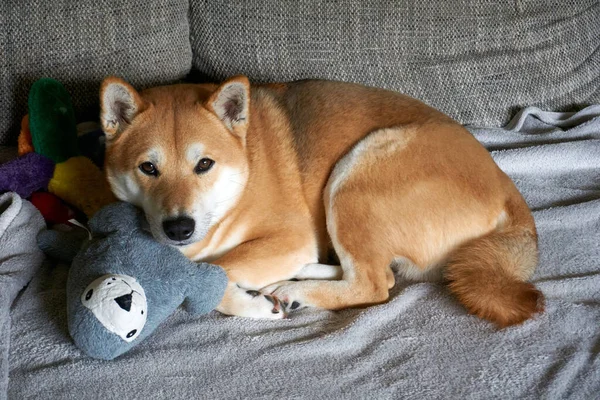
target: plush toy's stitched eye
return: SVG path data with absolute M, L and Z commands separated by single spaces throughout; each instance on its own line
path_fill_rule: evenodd
M 150 162 L 145 162 L 139 165 L 139 169 L 145 174 L 151 176 L 158 176 L 159 172 L 155 165 Z
M 87 293 L 85 299 L 86 301 L 90 299 L 92 297 L 93 293 L 93 289 L 90 289 Z
M 128 338 L 130 338 L 136 334 L 137 330 L 135 329 L 131 331 L 125 336 Z
M 194 170 L 195 174 L 200 174 L 206 172 L 210 169 L 211 169 L 214 164 L 214 161 L 208 158 L 204 158 L 199 161 Z

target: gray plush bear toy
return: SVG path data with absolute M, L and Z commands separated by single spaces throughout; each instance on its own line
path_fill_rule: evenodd
M 110 360 L 126 352 L 146 337 L 180 305 L 185 302 L 187 310 L 196 314 L 208 313 L 216 307 L 222 299 L 228 278 L 222 268 L 210 264 L 192 262 L 172 247 L 158 243 L 142 226 L 144 220 L 143 213 L 132 205 L 120 202 L 104 207 L 88 222 L 93 237 L 81 244 L 81 240 L 74 240 L 73 235 L 51 230 L 43 231 L 38 235 L 38 245 L 50 256 L 72 263 L 67 284 L 67 307 L 69 331 L 76 345 L 91 357 Z

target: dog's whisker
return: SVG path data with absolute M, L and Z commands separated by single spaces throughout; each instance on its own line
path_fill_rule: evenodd
M 226 199 L 219 201 L 215 202 L 215 204 L 219 205 L 219 204 L 228 202 L 236 198 L 238 196 L 233 196 L 231 197 L 230 197 Z

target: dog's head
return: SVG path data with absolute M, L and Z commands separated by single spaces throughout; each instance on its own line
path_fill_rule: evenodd
M 115 195 L 120 199 L 143 208 L 155 239 L 164 243 L 181 246 L 201 241 L 212 226 L 219 222 L 236 203 L 244 190 L 248 177 L 248 161 L 245 141 L 249 115 L 249 81 L 244 77 L 233 78 L 220 85 L 176 85 L 153 88 L 139 93 L 125 81 L 111 77 L 104 80 L 101 89 L 101 121 L 107 138 L 105 167 L 108 180 Z

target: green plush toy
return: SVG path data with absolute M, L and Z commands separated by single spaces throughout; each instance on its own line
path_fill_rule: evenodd
M 63 162 L 72 157 L 78 155 L 77 142 L 77 135 L 74 110 L 69 94 L 61 83 L 53 79 L 46 78 L 36 81 L 32 86 L 28 99 L 29 113 L 29 121 L 32 143 L 36 152 L 52 160 L 57 164 Z

